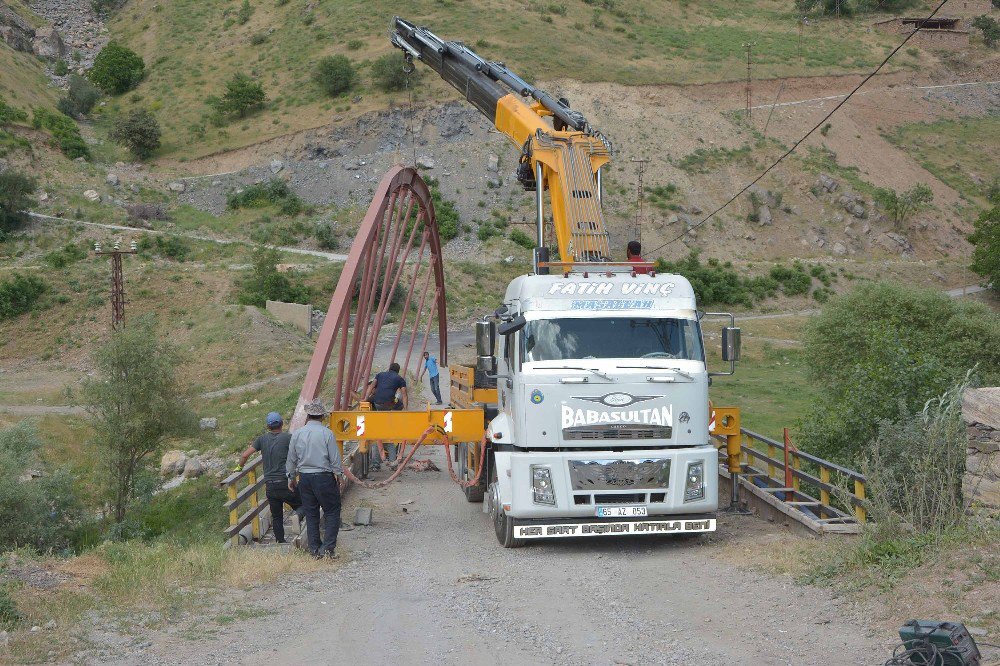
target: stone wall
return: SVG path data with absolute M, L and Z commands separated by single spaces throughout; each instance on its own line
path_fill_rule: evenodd
M 969 438 L 963 492 L 966 505 L 974 512 L 1000 516 L 1000 387 L 969 389 L 963 398 L 963 418 L 966 424 Z

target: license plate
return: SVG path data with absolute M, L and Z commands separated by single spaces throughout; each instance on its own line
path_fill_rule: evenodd
M 647 516 L 647 507 L 643 506 L 599 506 L 596 510 L 596 516 L 605 518 L 618 517 L 643 517 Z

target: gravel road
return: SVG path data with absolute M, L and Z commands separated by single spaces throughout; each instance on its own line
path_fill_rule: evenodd
M 778 665 L 875 664 L 885 660 L 883 645 L 889 638 L 867 634 L 863 611 L 832 599 L 825 590 L 795 586 L 790 580 L 739 569 L 730 554 L 748 552 L 752 558 L 767 557 L 767 546 L 794 537 L 755 517 L 723 517 L 720 531 L 708 540 L 667 538 L 551 541 L 512 550 L 499 549 L 480 504 L 468 504 L 445 472 L 407 472 L 398 483 L 378 492 L 354 487 L 348 492 L 345 518 L 361 503 L 374 507 L 375 524 L 341 534 L 341 560 L 327 573 L 299 576 L 257 591 L 258 597 L 238 600 L 261 608 L 260 617 L 224 626 L 205 625 L 200 637 L 163 633 L 147 636 L 143 651 L 125 656 L 117 663 L 150 665 L 175 663 L 240 664 L 336 663 L 341 664 L 756 664 Z M 445 469 L 442 450 L 430 454 Z

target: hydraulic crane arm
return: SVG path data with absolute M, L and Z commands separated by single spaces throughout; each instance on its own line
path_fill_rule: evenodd
M 578 111 L 572 110 L 566 100 L 558 99 L 526 82 L 499 62 L 485 60 L 461 42 L 443 40 L 430 31 L 396 17 L 389 30 L 392 43 L 403 51 L 408 61 L 421 60 L 460 92 L 522 151 L 517 176 L 526 189 L 536 191 L 537 221 L 537 246 L 544 246 L 542 200 L 543 189 L 549 189 L 552 218 L 561 260 L 565 262 L 610 261 L 610 249 L 601 206 L 600 168 L 610 160 L 610 144 Z M 546 259 L 545 255 L 536 250 L 536 263 Z M 552 125 L 545 121 L 545 117 L 552 117 Z M 530 105 L 521 97 L 532 98 Z

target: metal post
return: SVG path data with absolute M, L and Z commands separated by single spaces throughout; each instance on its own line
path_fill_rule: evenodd
M 747 54 L 747 72 L 745 89 L 746 95 L 746 108 L 745 113 L 748 120 L 752 119 L 752 103 L 751 84 L 752 86 L 751 70 L 752 58 L 751 54 L 753 43 L 749 42 L 743 44 Z
M 855 479 L 854 484 L 854 494 L 857 499 L 864 500 L 865 496 L 865 485 L 863 481 Z M 855 505 L 854 510 L 858 522 L 864 524 L 866 521 L 866 509 L 860 505 Z
M 741 448 L 741 433 L 727 435 L 727 445 L 728 465 L 732 487 L 731 500 L 733 506 L 737 506 L 739 501 L 739 476 L 741 472 L 740 456 Z
M 602 171 L 599 167 L 595 175 L 596 181 L 597 196 L 599 204 L 603 205 L 603 186 Z
M 643 220 L 643 206 L 644 198 L 643 181 L 644 165 L 650 161 L 649 159 L 631 158 L 631 162 L 636 163 L 638 172 L 637 179 L 637 207 L 635 221 L 635 239 L 641 243 L 641 224 Z
M 536 247 L 533 254 L 534 264 L 534 272 L 538 275 L 542 274 L 539 263 L 544 259 L 540 256 L 543 252 L 544 244 L 544 221 L 543 198 L 543 168 L 542 163 L 536 161 L 535 166 L 535 183 L 536 221 Z M 547 274 L 548 270 L 546 267 L 545 271 Z
M 122 254 L 137 254 L 137 247 L 136 242 L 132 241 L 129 250 L 122 250 L 117 240 L 111 251 L 102 251 L 100 243 L 95 243 L 95 254 L 99 256 L 110 255 L 112 264 L 111 291 L 110 297 L 111 303 L 111 322 L 113 330 L 118 330 L 124 327 L 124 283 L 122 261 Z
M 252 536 L 255 541 L 260 541 L 261 536 L 260 529 L 260 524 L 259 513 L 257 513 L 252 520 Z M 259 506 L 258 492 L 256 489 L 250 496 L 249 501 L 251 508 L 255 509 Z M 256 469 L 252 469 L 247 475 L 248 481 L 248 485 L 253 486 L 257 483 Z
M 238 506 L 233 505 L 230 511 L 229 517 L 230 527 L 235 526 L 239 520 L 239 515 Z M 227 486 L 227 494 L 228 498 L 231 502 L 236 500 L 238 495 L 235 483 L 232 483 Z M 237 532 L 232 538 L 232 545 L 236 546 L 239 545 L 239 536 Z

